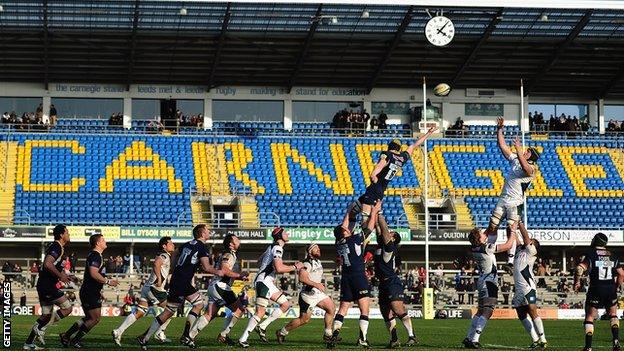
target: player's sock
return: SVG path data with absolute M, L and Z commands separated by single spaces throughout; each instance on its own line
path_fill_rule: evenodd
M 285 326 L 282 329 L 281 327 L 280 334 L 281 334 L 285 336 L 287 336 L 289 333 Z
M 164 332 L 172 320 L 172 318 L 170 318 L 162 324 L 158 330 L 157 333 Z
M 198 333 L 202 330 L 208 325 L 210 321 L 207 319 L 205 315 L 201 315 L 203 316 L 199 317 L 191 328 L 190 332 L 189 333 L 189 337 L 194 340 Z
M 367 340 L 367 334 L 369 323 L 369 319 L 367 315 L 360 315 L 359 321 L 360 335 L 360 339 L 363 340 Z
M 250 319 L 247 327 L 239 339 L 239 342 L 246 342 L 248 338 L 251 331 L 253 331 L 260 321 L 260 319 L 258 316 L 254 315 Z
M 398 338 L 396 328 L 396 322 L 394 318 L 387 321 L 385 323 L 386 325 L 389 332 L 390 332 L 391 338 L 391 342 L 393 342 L 397 340 Z
M 408 315 L 407 313 L 406 313 L 401 316 L 399 316 L 407 332 L 409 337 L 414 337 L 414 335 L 412 323 L 411 319 Z
M 594 329 L 594 323 L 589 321 L 585 321 L 584 323 L 585 331 L 585 348 L 591 348 Z
M 47 325 L 49 320 L 47 318 L 43 319 L 42 318 L 44 317 L 39 317 L 31 330 L 29 336 L 27 337 L 26 344 L 32 344 L 34 341 L 35 336 L 36 338 L 36 333 L 34 329 L 35 328 L 41 330 Z
M 190 331 L 191 326 L 193 325 L 199 316 L 199 315 L 192 311 L 190 311 L 187 317 L 187 321 L 186 321 L 184 330 L 183 335 L 184 336 L 188 336 Z
M 619 320 L 617 316 L 611 316 L 610 322 L 611 326 L 612 338 L 614 344 L 618 344 L 619 342 Z
M 84 323 L 80 328 L 80 329 L 72 341 L 75 342 L 77 342 L 81 340 L 90 330 Z
M 135 314 L 134 313 L 130 313 L 125 319 L 122 323 L 117 329 L 117 331 L 119 334 L 123 334 L 127 328 L 131 326 L 137 319 Z
M 261 329 L 266 330 L 268 326 L 282 315 L 282 313 L 281 309 L 277 308 L 272 311 L 272 313 L 259 325 Z
M 487 319 L 483 316 L 478 316 L 476 323 L 475 333 L 474 334 L 472 340 L 474 342 L 478 342 L 482 332 L 485 327 L 487 323 Z
M 533 342 L 538 341 L 539 337 L 534 327 L 534 324 L 529 317 L 524 318 L 526 319 L 520 320 L 523 325 L 525 329 L 530 336 Z
M 61 308 L 60 310 L 59 308 L 56 312 L 52 313 L 50 320 L 42 327 L 38 329 L 43 330 L 44 330 L 49 326 L 54 324 L 62 319 L 66 317 L 62 312 Z
M 344 316 L 340 314 L 336 314 L 333 325 L 334 334 L 336 334 L 336 332 L 339 332 L 342 327 L 344 320 Z
M 541 342 L 546 342 L 546 338 L 545 336 L 543 323 L 541 319 L 541 317 L 536 317 L 533 321 L 534 327 L 537 334 Z
M 508 264 L 513 264 L 515 256 L 516 248 L 517 244 L 515 240 L 514 240 L 512 244 L 512 247 L 508 250 L 507 254 L 508 258 Z
M 466 336 L 467 339 L 472 340 L 474 336 L 476 328 L 478 317 L 480 316 L 476 316 L 476 315 L 472 318 L 470 327 Z
M 66 332 L 65 334 L 69 337 L 80 330 L 80 329 L 84 323 L 84 319 L 80 319 L 74 323 Z
M 220 334 L 223 336 L 227 336 L 236 323 L 238 322 L 240 318 L 234 314 L 232 314 L 227 318 L 224 323 L 223 329 L 222 329 Z
M 148 330 L 145 334 L 144 336 L 144 340 L 147 341 L 159 330 L 164 323 L 160 318 L 160 316 L 157 316 L 151 324 Z

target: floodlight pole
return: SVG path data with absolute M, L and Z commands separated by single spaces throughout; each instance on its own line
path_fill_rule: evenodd
M 522 137 L 521 136 L 522 147 L 524 151 L 525 145 L 525 125 L 524 96 L 524 92 L 523 81 L 524 80 L 520 79 L 520 111 L 521 115 L 520 122 L 520 129 Z M 523 221 L 526 229 L 528 227 L 528 218 L 527 214 L 528 212 L 526 195 L 525 194 L 524 199 Z
M 423 144 L 424 149 L 423 151 L 424 173 L 424 181 L 422 193 L 423 193 L 424 208 L 425 214 L 424 226 L 425 234 L 425 271 L 426 275 L 425 282 L 425 287 L 429 288 L 430 284 L 429 273 L 429 223 L 428 196 L 428 152 L 427 139 Z M 426 128 L 427 127 L 426 106 L 426 79 L 427 78 L 423 77 L 423 98 L 422 119 Z

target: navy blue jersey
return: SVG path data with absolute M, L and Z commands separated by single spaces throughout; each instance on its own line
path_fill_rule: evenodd
M 586 264 L 589 278 L 590 280 L 590 287 L 604 287 L 615 288 L 615 278 L 617 274 L 616 270 L 621 267 L 621 264 L 617 256 L 616 256 L 608 250 L 604 248 L 592 248 L 588 250 L 582 263 Z
M 179 250 L 179 255 L 177 259 L 177 262 L 171 277 L 170 286 L 172 286 L 176 284 L 187 285 L 191 283 L 195 273 L 200 263 L 201 258 L 209 256 L 204 243 L 198 240 L 194 239 L 182 245 Z
M 64 248 L 62 246 L 58 241 L 53 241 L 48 247 L 45 254 L 44 261 L 47 256 L 51 256 L 54 260 L 54 266 L 58 269 L 56 270 L 62 271 L 61 260 L 64 252 Z M 45 264 L 43 264 L 40 270 L 39 274 L 39 278 L 37 283 L 37 287 L 55 287 L 58 281 L 58 277 L 53 273 L 49 271 L 45 268 Z
M 384 191 L 387 188 L 389 183 L 409 160 L 411 156 L 405 151 L 401 152 L 397 154 L 390 151 L 386 151 L 381 153 L 381 159 L 385 158 L 387 162 L 386 166 L 384 167 L 378 175 L 378 182 L 382 187 Z
M 365 268 L 364 259 L 364 237 L 360 234 L 354 234 L 348 237 L 338 240 L 335 244 L 338 255 L 341 257 L 342 263 L 342 274 L 363 273 Z
M 386 244 L 379 244 L 375 251 L 374 260 L 375 276 L 379 278 L 380 280 L 384 280 L 395 277 L 397 276 L 396 271 L 396 259 L 398 248 L 394 241 L 392 241 Z
M 104 276 L 106 275 L 106 270 L 101 254 L 94 250 L 89 252 L 86 261 L 83 283 L 80 290 L 90 293 L 95 293 L 99 294 L 103 286 L 103 284 L 94 279 L 91 275 L 89 267 L 93 267 L 97 268 L 99 273 Z

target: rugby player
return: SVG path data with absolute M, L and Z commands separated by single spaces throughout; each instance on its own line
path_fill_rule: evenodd
M 106 239 L 100 234 L 94 234 L 89 238 L 89 242 L 91 250 L 87 256 L 83 281 L 79 293 L 80 300 L 85 316 L 76 322 L 64 333 L 59 334 L 61 343 L 64 347 L 83 348 L 85 347 L 81 340 L 89 331 L 99 323 L 101 317 L 102 297 L 102 291 L 104 284 L 113 287 L 118 286 L 118 281 L 110 279 L 106 277 L 106 269 L 102 255 L 107 247 Z M 76 335 L 72 338 L 75 333 Z
M 320 259 L 321 255 L 321 251 L 318 244 L 312 243 L 306 247 L 306 257 L 303 262 L 303 269 L 299 270 L 298 275 L 299 281 L 303 285 L 299 295 L 299 302 L 300 314 L 298 318 L 292 320 L 280 330 L 276 330 L 276 336 L 279 343 L 283 344 L 287 335 L 292 331 L 308 323 L 311 319 L 314 308 L 317 306 L 325 311 L 324 322 L 325 327 L 323 338 L 325 342 L 329 341 L 332 335 L 332 324 L 335 312 L 335 306 L 332 300 L 325 292 L 325 287 L 322 283 L 323 277 L 323 267 Z
M 586 271 L 589 277 L 589 288 L 586 295 L 584 327 L 585 331 L 585 346 L 583 351 L 592 351 L 592 340 L 594 332 L 594 319 L 599 308 L 605 308 L 610 320 L 612 336 L 612 351 L 621 351 L 619 339 L 619 320 L 617 314 L 617 304 L 618 300 L 617 289 L 624 281 L 624 268 L 616 255 L 607 249 L 608 237 L 602 233 L 597 233 L 591 242 L 591 246 L 575 270 L 574 283 L 574 289 L 577 293 L 581 288 L 581 277 Z
M 120 326 L 112 331 L 112 336 L 116 345 L 121 346 L 121 339 L 124 332 L 128 328 L 147 313 L 149 307 L 152 306 L 166 307 L 167 293 L 165 286 L 169 277 L 171 262 L 171 255 L 175 250 L 175 246 L 170 237 L 165 236 L 159 240 L 158 247 L 159 251 L 154 260 L 151 274 L 149 276 L 141 289 L 141 294 L 138 305 L 135 311 L 127 316 Z M 164 331 L 171 320 L 168 320 L 162 327 L 160 331 L 155 335 L 156 339 L 164 343 L 171 342 L 165 335 Z

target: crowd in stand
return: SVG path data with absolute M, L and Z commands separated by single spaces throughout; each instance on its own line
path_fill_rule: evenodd
M 543 113 L 536 111 L 532 113 L 529 111 L 529 120 L 530 130 L 539 131 L 575 132 L 588 131 L 590 127 L 587 115 L 583 116 L 580 120 L 577 116 L 566 115 L 563 113 L 558 117 L 551 114 L 547 122 L 545 119 Z
M 122 112 L 112 113 L 108 120 L 108 125 L 111 126 L 122 126 L 123 124 L 123 114 L 121 113 Z
M 387 115 L 382 110 L 379 116 L 375 116 L 371 119 L 370 114 L 364 109 L 357 111 L 343 109 L 343 110 L 336 112 L 332 120 L 331 125 L 332 128 L 342 130 L 360 131 L 362 132 L 368 129 L 369 123 L 370 120 L 370 129 L 374 130 L 381 129 L 387 129 Z
M 464 124 L 464 121 L 460 118 L 462 117 L 458 117 L 453 125 L 446 130 L 445 135 L 445 136 L 450 137 L 462 137 L 467 135 L 468 131 L 468 126 Z
M 609 120 L 609 121 L 607 125 L 606 132 L 616 133 L 619 132 L 624 132 L 624 121 L 618 121 L 613 119 Z
M 184 114 L 179 108 L 176 112 L 177 123 L 179 127 L 203 127 L 203 122 L 204 118 L 203 114 L 196 114 L 190 115 Z

